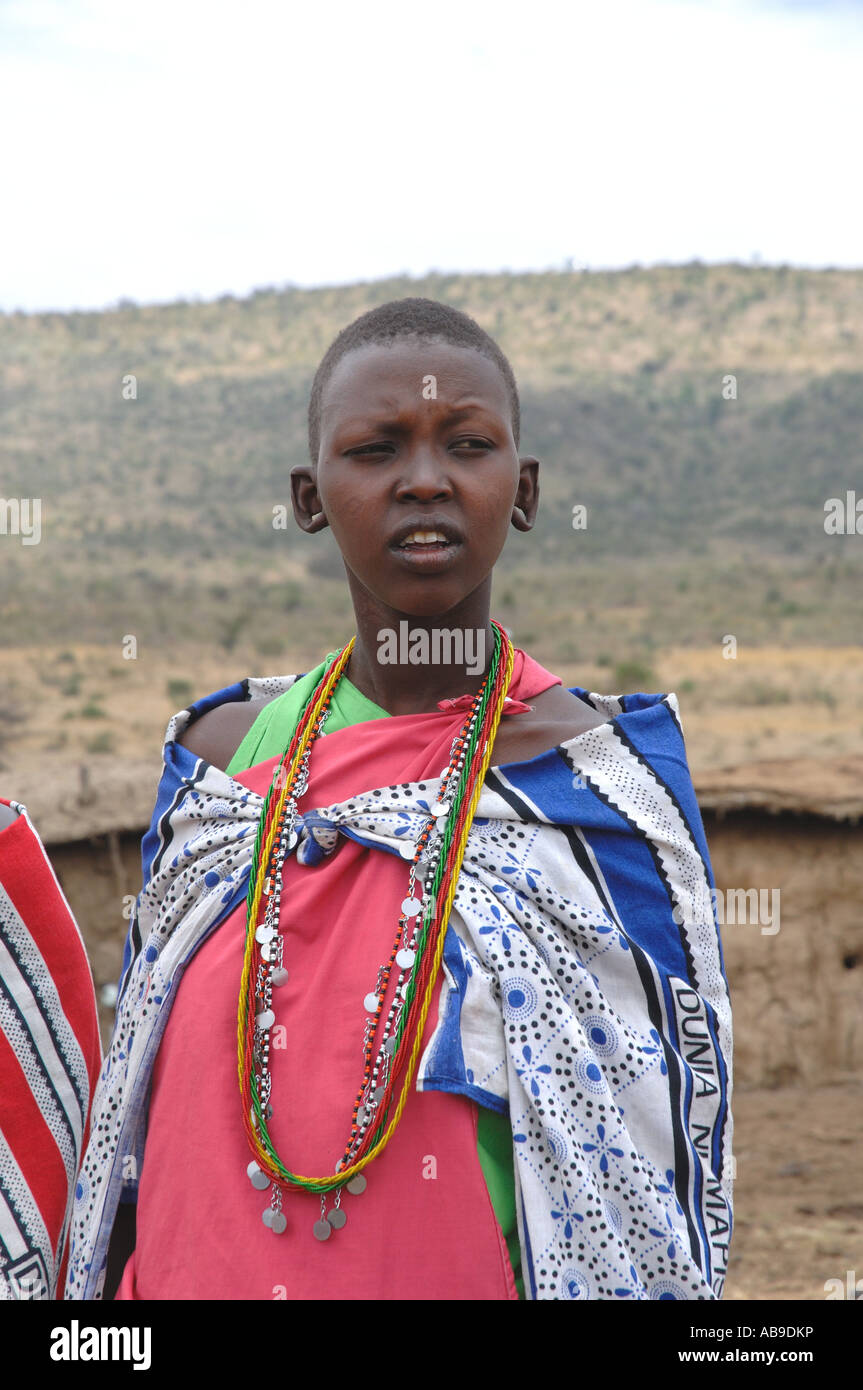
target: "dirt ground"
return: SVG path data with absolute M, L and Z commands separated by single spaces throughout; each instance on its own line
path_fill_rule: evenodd
M 734 1193 L 735 1223 L 725 1295 L 726 1300 L 826 1300 L 825 1282 L 839 1278 L 847 1291 L 849 1270 L 863 1283 L 863 1078 L 829 1086 L 736 1091 L 733 1100 L 736 1176 Z

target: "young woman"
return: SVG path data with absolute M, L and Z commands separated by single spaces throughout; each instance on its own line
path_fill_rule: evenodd
M 519 456 L 519 401 L 509 362 L 469 317 L 428 300 L 406 299 L 367 313 L 337 336 L 319 367 L 309 405 L 310 462 L 291 471 L 294 515 L 309 534 L 330 526 L 341 549 L 355 613 L 355 636 L 307 674 L 245 680 L 198 701 L 168 724 L 158 801 L 144 846 L 145 880 L 131 924 L 114 1035 L 95 1104 L 92 1137 L 80 1177 L 67 1294 L 77 1297 L 119 1298 L 456 1299 L 708 1299 L 721 1296 L 730 1230 L 730 1015 L 716 922 L 703 917 L 713 879 L 673 695 L 602 696 L 565 688 L 490 619 L 491 576 L 511 525 L 528 532 L 537 513 L 538 460 Z

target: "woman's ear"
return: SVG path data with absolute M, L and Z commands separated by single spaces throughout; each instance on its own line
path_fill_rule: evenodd
M 519 483 L 511 518 L 513 526 L 517 529 L 524 532 L 531 530 L 534 524 L 538 507 L 539 493 L 538 478 L 539 460 L 531 456 L 527 456 L 519 458 L 520 472 Z
M 315 470 L 311 464 L 300 464 L 293 467 L 290 474 L 292 506 L 297 523 L 305 532 L 312 534 L 326 528 L 328 524 L 317 488 Z

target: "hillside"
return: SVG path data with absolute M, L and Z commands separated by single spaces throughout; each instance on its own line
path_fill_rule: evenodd
M 823 503 L 863 480 L 863 272 L 695 264 L 646 270 L 400 279 L 337 288 L 261 290 L 250 298 L 143 308 L 128 303 L 108 312 L 0 316 L 0 498 L 40 497 L 43 540 L 36 546 L 2 535 L 2 644 L 66 640 L 118 644 L 127 633 L 153 645 L 207 635 L 229 653 L 254 606 L 263 656 L 299 618 L 332 646 L 343 639 L 351 618 L 340 559 L 328 532 L 312 537 L 272 528 L 272 507 L 289 501 L 289 468 L 307 457 L 305 407 L 314 367 L 338 328 L 373 304 L 408 294 L 428 295 L 466 309 L 496 336 L 513 363 L 523 397 L 522 449 L 543 460 L 541 515 L 532 534 L 511 533 L 495 591 L 495 616 L 515 627 L 541 660 L 636 662 L 649 678 L 652 654 L 672 642 L 708 646 L 732 632 L 741 644 L 858 643 L 863 548 L 858 536 L 826 536 Z M 572 530 L 572 507 L 588 507 L 587 530 Z M 122 399 L 126 375 L 137 377 L 137 400 Z M 736 377 L 737 399 L 722 399 L 723 379 Z

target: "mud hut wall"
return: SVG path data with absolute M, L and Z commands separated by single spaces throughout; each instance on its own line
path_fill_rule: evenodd
M 733 1013 L 735 1083 L 744 1086 L 779 1086 L 794 1082 L 813 1083 L 837 1081 L 863 1073 L 863 826 L 813 816 L 746 812 L 723 818 L 703 816 L 718 892 L 718 906 L 731 902 L 731 889 L 756 889 L 769 910 L 766 920 L 725 922 L 721 931 Z M 779 911 L 770 914 L 771 902 Z

